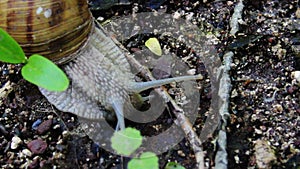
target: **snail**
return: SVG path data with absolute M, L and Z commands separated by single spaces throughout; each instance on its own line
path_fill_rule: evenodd
M 41 93 L 60 111 L 72 113 L 84 118 L 91 119 L 103 119 L 111 113 L 109 112 L 115 112 L 118 121 L 116 129 L 125 129 L 125 124 L 123 114 L 124 103 L 129 100 L 130 94 L 137 93 L 150 88 L 156 87 L 173 82 L 199 79 L 202 77 L 198 75 L 190 76 L 184 76 L 145 82 L 135 82 L 133 73 L 131 73 L 129 63 L 119 47 L 114 43 L 110 37 L 106 35 L 101 27 L 95 23 L 93 18 L 89 10 L 86 0 L 1 0 L 0 5 L 0 27 L 7 31 L 21 46 L 27 56 L 36 53 L 43 55 L 61 66 L 67 75 L 71 82 L 67 90 L 60 92 L 53 92 L 40 88 Z

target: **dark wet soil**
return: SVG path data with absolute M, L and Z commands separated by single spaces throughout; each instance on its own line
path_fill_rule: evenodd
M 300 111 L 299 101 L 300 97 L 299 82 L 295 77 L 295 71 L 299 70 L 300 22 L 295 13 L 299 7 L 296 0 L 286 1 L 244 1 L 243 19 L 240 23 L 239 30 L 235 37 L 229 34 L 230 30 L 229 21 L 233 13 L 236 2 L 232 1 L 179 1 L 175 0 L 158 3 L 154 0 L 148 3 L 138 2 L 127 5 L 110 6 L 106 9 L 92 11 L 94 15 L 104 21 L 111 18 L 131 14 L 134 8 L 139 12 L 153 11 L 154 6 L 158 10 L 170 13 L 178 12 L 182 18 L 188 18 L 190 13 L 194 14 L 191 20 L 205 32 L 214 34 L 218 40 L 216 46 L 220 59 L 226 51 L 234 51 L 232 68 L 230 75 L 232 82 L 232 89 L 230 101 L 230 117 L 226 131 L 227 135 L 228 169 L 245 168 L 300 168 L 300 135 L 299 131 L 300 121 L 299 117 Z M 36 86 L 30 84 L 21 78 L 20 71 L 20 65 L 13 65 L 0 63 L 0 80 L 3 91 L 1 91 L 0 110 L 0 168 L 71 168 L 121 168 L 121 159 L 125 164 L 130 160 L 105 151 L 92 141 L 81 127 L 75 115 L 58 111 L 41 95 Z M 162 169 L 170 161 L 175 161 L 187 168 L 194 169 L 196 164 L 194 154 L 187 140 L 183 139 L 179 144 L 167 152 L 159 156 L 159 163 Z M 168 128 L 173 122 L 173 115 L 167 111 L 155 122 L 144 125 L 126 122 L 130 126 L 140 129 L 144 135 L 156 135 Z M 203 126 L 210 103 L 210 87 L 209 82 L 203 82 L 203 88 L 201 92 L 201 104 L 198 116 L 194 126 L 199 135 Z M 203 144 L 206 166 L 213 169 L 216 150 L 215 138 L 213 137 Z M 187 63 L 198 72 L 204 73 L 203 66 L 197 62 Z M 172 48 L 175 54 L 182 56 L 184 50 L 190 50 L 178 45 Z M 142 42 L 138 42 L 131 46 L 124 42 L 130 52 L 135 51 Z M 265 150 L 265 154 L 259 153 L 261 147 Z M 110 124 L 115 125 L 114 120 Z

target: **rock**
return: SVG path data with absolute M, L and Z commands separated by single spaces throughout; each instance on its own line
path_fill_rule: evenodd
M 276 159 L 275 153 L 272 149 L 270 145 L 269 145 L 267 141 L 263 140 L 257 140 L 254 147 L 255 151 L 256 163 L 259 169 L 270 169 L 271 167 L 272 161 L 273 163 Z
M 30 150 L 26 149 L 23 149 L 22 152 L 25 156 L 30 157 L 31 157 L 32 154 Z
M 12 139 L 11 144 L 10 148 L 11 146 L 11 149 L 16 149 L 22 141 L 18 136 L 14 136 Z
M 1 87 L 0 90 L 0 99 L 7 98 L 8 94 L 13 91 L 13 84 L 9 81 L 8 81 L 4 84 L 5 85 Z
M 51 127 L 52 123 L 52 119 L 48 119 L 50 120 L 47 120 L 41 123 L 37 128 L 37 133 L 39 134 L 43 134 L 47 132 Z
M 38 126 L 42 123 L 42 120 L 41 119 L 37 119 L 32 125 L 32 127 L 31 125 L 32 129 L 37 130 Z
M 27 145 L 30 150 L 33 154 L 41 154 L 45 151 L 47 147 L 47 143 L 44 141 L 40 139 L 38 139 L 30 141 Z
M 291 76 L 292 74 L 292 78 L 296 79 L 299 83 L 300 81 L 300 71 L 296 71 L 292 72 Z
M 300 19 L 300 7 L 298 8 L 297 9 L 297 10 L 295 14 L 298 19 Z
M 29 168 L 31 169 L 35 169 L 39 167 L 40 159 L 38 158 L 34 158 L 32 162 L 30 163 Z

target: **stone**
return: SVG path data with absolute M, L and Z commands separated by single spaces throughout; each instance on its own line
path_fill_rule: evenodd
M 22 141 L 18 136 L 14 136 L 12 139 L 10 147 L 12 148 L 10 149 L 16 149 Z
M 47 120 L 41 123 L 37 128 L 37 133 L 39 134 L 43 134 L 47 132 L 51 127 L 52 123 L 52 119 L 48 119 L 50 120 Z
M 27 145 L 30 150 L 33 154 L 41 154 L 45 152 L 43 151 L 45 151 L 47 147 L 47 143 L 44 141 L 40 139 L 38 139 L 30 141 Z

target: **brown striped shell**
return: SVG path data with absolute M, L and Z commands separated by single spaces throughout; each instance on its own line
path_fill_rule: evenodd
M 40 54 L 48 58 L 57 63 L 63 63 L 71 59 L 74 53 L 85 43 L 93 23 L 91 15 L 88 9 L 88 6 L 86 0 L 0 0 L 0 27 L 9 33 L 22 47 L 27 57 L 35 53 Z
M 67 90 L 60 92 L 53 92 L 40 88 L 40 90 L 47 99 L 61 111 L 73 113 L 84 118 L 95 120 L 103 120 L 108 113 L 102 109 L 114 110 L 118 120 L 117 129 L 125 129 L 124 114 L 124 105 L 130 102 L 130 94 L 134 93 L 138 93 L 144 90 L 173 82 L 200 79 L 202 76 L 185 76 L 158 80 L 146 82 L 134 82 L 134 75 L 131 71 L 130 66 L 123 52 L 114 42 L 110 37 L 106 35 L 100 25 L 96 27 L 89 11 L 86 0 L 0 0 L 0 27 L 4 29 L 20 43 L 27 56 L 36 53 L 43 55 L 58 63 L 62 63 L 61 56 L 65 60 L 74 55 L 77 58 L 62 67 L 71 82 Z

